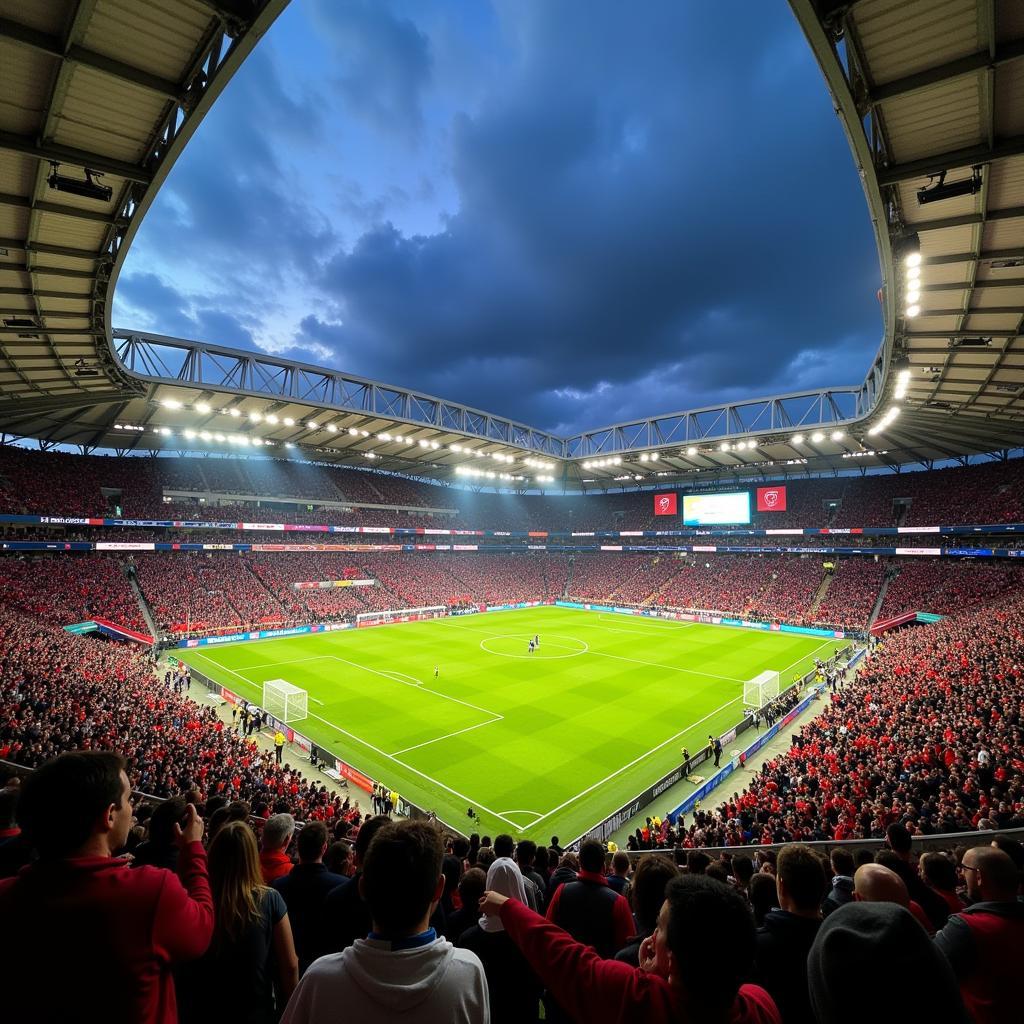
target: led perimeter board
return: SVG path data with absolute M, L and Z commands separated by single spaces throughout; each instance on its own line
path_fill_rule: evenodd
M 688 494 L 683 496 L 683 517 L 685 526 L 703 526 L 737 524 L 749 524 L 751 520 L 750 491 L 740 491 L 711 494 Z

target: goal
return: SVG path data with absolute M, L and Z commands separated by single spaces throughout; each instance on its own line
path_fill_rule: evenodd
M 281 722 L 289 723 L 307 718 L 307 692 L 282 679 L 266 681 L 263 685 L 263 708 Z
M 743 702 L 744 706 L 760 709 L 779 695 L 779 671 L 765 671 L 752 679 L 744 682 Z
M 367 612 L 356 614 L 356 622 L 358 627 L 362 627 L 397 622 L 404 622 L 440 618 L 448 615 L 448 606 L 424 606 L 426 607 Z

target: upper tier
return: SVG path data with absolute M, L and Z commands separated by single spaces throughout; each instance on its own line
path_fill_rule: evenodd
M 0 513 L 82 516 L 113 515 L 117 506 L 127 518 L 193 518 L 198 495 L 208 502 L 233 503 L 252 521 L 324 522 L 324 514 L 312 511 L 322 505 L 352 506 L 331 509 L 330 522 L 390 526 L 441 525 L 454 528 L 508 530 L 639 530 L 677 527 L 681 521 L 653 515 L 653 491 L 639 491 L 559 497 L 477 493 L 368 471 L 335 468 L 288 460 L 165 458 L 124 458 L 47 453 L 0 445 Z M 1024 459 L 925 472 L 787 481 L 787 511 L 754 514 L 754 526 L 765 528 L 826 527 L 879 527 L 1024 522 Z M 270 517 L 258 515 L 244 502 L 279 502 Z

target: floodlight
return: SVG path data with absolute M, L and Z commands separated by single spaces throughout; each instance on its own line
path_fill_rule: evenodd
M 697 448 L 693 446 L 689 446 L 686 451 L 687 456 L 695 456 L 697 453 Z
M 194 407 L 195 411 L 199 413 L 204 415 L 209 414 L 210 410 L 209 404 L 201 401 L 202 402 L 195 403 Z
M 811 439 L 813 443 L 820 443 L 824 441 L 824 434 L 819 431 L 812 433 Z
M 217 442 L 223 443 L 225 441 L 225 437 L 222 433 L 218 433 L 213 436 Z
M 650 457 L 651 461 L 657 461 L 659 458 L 659 453 L 655 451 L 651 453 Z
M 84 167 L 85 180 L 63 175 L 57 171 L 61 164 L 57 161 L 50 161 L 51 172 L 47 179 L 48 186 L 56 191 L 63 192 L 85 198 L 106 202 L 111 200 L 113 191 L 111 187 L 99 184 L 94 178 L 102 178 L 103 174 Z
M 250 421 L 254 423 L 258 423 L 262 421 L 263 417 L 259 412 L 250 412 L 249 417 Z
M 720 450 L 723 452 L 727 452 L 730 450 L 730 446 L 728 442 L 722 442 L 720 445 Z
M 166 437 L 171 435 L 171 430 L 166 427 L 162 427 L 159 431 L 160 435 Z
M 836 442 L 842 441 L 844 437 L 844 433 L 838 430 L 831 433 L 831 441 Z
M 309 430 L 314 431 L 319 430 L 319 425 L 314 421 L 308 421 L 306 425 Z
M 334 424 L 330 422 L 327 426 L 327 430 L 331 433 L 337 433 L 338 427 Z
M 212 440 L 212 434 L 208 431 L 201 431 L 199 435 L 202 440 L 207 441 Z
M 241 414 L 239 409 L 236 407 L 231 407 L 228 411 L 229 415 L 233 418 L 239 418 Z
M 916 304 L 908 306 L 905 312 L 908 318 L 913 318 L 919 315 L 920 311 L 920 306 Z
M 278 425 L 279 421 L 278 417 L 274 414 L 268 414 L 265 418 L 267 422 L 273 425 Z
M 193 440 L 197 436 L 195 431 L 187 428 L 184 432 L 185 439 Z
M 295 422 L 293 418 L 289 417 L 285 417 L 283 421 L 284 425 L 289 427 L 294 426 Z
M 177 410 L 182 408 L 182 403 L 175 399 L 163 399 L 160 404 L 165 408 L 171 410 Z
M 918 203 L 922 205 L 953 198 L 970 195 L 975 195 L 980 191 L 982 186 L 981 165 L 975 165 L 972 169 L 972 173 L 970 177 L 951 182 L 947 184 L 945 180 L 947 171 L 943 171 L 929 177 L 930 185 L 918 190 L 917 195 Z
M 795 434 L 791 439 L 791 443 L 795 445 L 799 445 L 804 442 L 804 438 L 802 434 Z

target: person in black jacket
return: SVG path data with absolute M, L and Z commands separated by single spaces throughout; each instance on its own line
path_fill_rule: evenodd
M 340 952 L 349 947 L 357 938 L 366 938 L 372 927 L 369 910 L 359 893 L 359 881 L 362 875 L 362 868 L 370 842 L 378 830 L 389 823 L 389 819 L 383 816 L 376 816 L 363 823 L 355 840 L 354 848 L 356 871 L 351 878 L 340 884 L 328 894 L 324 900 L 322 930 L 324 946 L 324 952 Z
M 462 933 L 457 944 L 474 952 L 482 962 L 487 980 L 492 1024 L 532 1024 L 538 1020 L 542 985 L 515 943 L 505 931 L 500 917 L 480 916 L 478 922 Z M 486 889 L 517 899 L 526 905 L 526 891 L 519 868 L 511 858 L 500 857 L 491 864 L 486 875 Z
M 165 868 L 177 874 L 178 854 L 179 848 L 176 838 L 177 831 L 175 827 L 185 816 L 187 807 L 185 799 L 177 795 L 165 801 L 154 809 L 148 823 L 148 838 L 133 851 L 133 867 L 148 865 Z
M 825 886 L 825 876 L 821 861 L 811 848 L 795 843 L 779 852 L 776 867 L 776 879 L 779 908 L 769 911 L 757 932 L 754 975 L 753 980 L 767 990 L 775 1001 L 785 1024 L 815 1024 L 808 991 L 807 958 L 821 924 L 820 907 Z
M 911 861 L 912 838 L 909 832 L 903 824 L 893 823 L 886 828 L 886 844 L 896 856 L 887 858 L 876 856 L 876 862 L 881 863 L 895 871 L 904 882 L 911 900 L 919 904 L 927 916 L 935 930 L 942 928 L 949 916 L 949 908 L 946 902 L 922 880 L 915 866 Z
M 288 874 L 274 881 L 273 886 L 284 898 L 291 924 L 301 975 L 315 959 L 327 952 L 322 932 L 325 902 L 329 893 L 349 880 L 342 876 L 329 872 L 323 863 L 323 858 L 328 846 L 329 834 L 325 825 L 320 822 L 309 822 L 298 835 L 297 845 L 299 861 Z
M 616 953 L 615 959 L 639 968 L 639 950 L 644 939 L 653 934 L 657 925 L 658 915 L 665 900 L 665 891 L 669 882 L 679 873 L 671 859 L 662 855 L 652 855 L 640 858 L 632 877 L 629 898 L 637 928 L 636 934 L 630 937 L 628 944 Z

